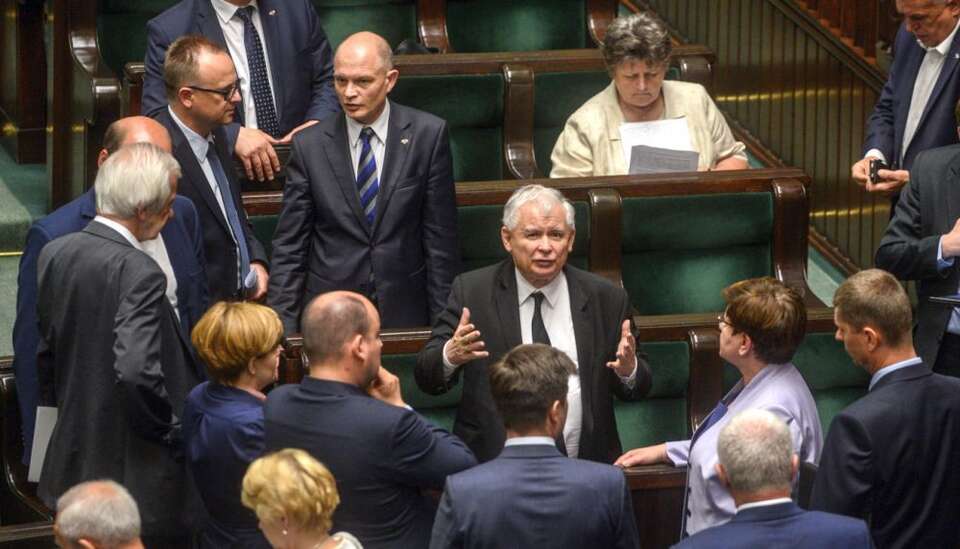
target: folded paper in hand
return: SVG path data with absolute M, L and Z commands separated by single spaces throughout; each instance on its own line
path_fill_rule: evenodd
M 696 171 L 699 156 L 692 148 L 686 117 L 669 119 L 648 122 L 624 123 L 619 128 L 624 159 L 629 173 L 649 173 L 669 171 Z M 677 151 L 684 151 L 693 154 L 694 165 L 689 164 L 691 156 L 670 154 Z M 635 152 L 644 156 L 638 163 L 634 161 Z M 643 145 L 643 149 L 636 148 Z

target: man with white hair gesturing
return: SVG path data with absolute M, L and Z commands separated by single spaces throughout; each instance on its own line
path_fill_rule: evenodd
M 140 538 L 140 516 L 136 502 L 124 487 L 111 480 L 102 480 L 85 482 L 73 487 L 57 500 L 54 534 L 57 546 L 64 549 L 144 549 L 143 543 Z

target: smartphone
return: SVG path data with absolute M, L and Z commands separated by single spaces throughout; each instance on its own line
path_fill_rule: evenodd
M 881 169 L 887 169 L 887 165 L 881 160 L 876 158 L 872 158 L 869 163 L 869 179 L 871 183 L 878 183 L 880 179 L 877 172 Z

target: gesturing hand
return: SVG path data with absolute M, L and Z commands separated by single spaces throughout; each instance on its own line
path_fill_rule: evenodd
M 468 308 L 464 307 L 457 327 L 452 337 L 447 343 L 444 348 L 446 358 L 451 364 L 458 366 L 475 359 L 488 357 L 489 353 L 484 350 L 485 344 L 479 331 L 470 321 L 470 312 Z
M 621 337 L 617 347 L 616 360 L 606 363 L 607 367 L 612 369 L 621 377 L 629 377 L 634 371 L 637 365 L 636 354 L 636 341 L 630 330 L 630 319 L 625 319 L 621 326 Z

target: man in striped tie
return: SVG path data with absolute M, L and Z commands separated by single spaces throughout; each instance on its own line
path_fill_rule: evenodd
M 427 326 L 443 308 L 453 276 L 459 271 L 455 194 L 446 121 L 386 99 L 398 78 L 388 43 L 375 33 L 361 32 L 346 38 L 334 56 L 334 86 L 344 114 L 328 118 L 294 135 L 282 210 L 273 241 L 273 267 L 267 299 L 281 317 L 288 333 L 298 332 L 301 308 L 315 295 L 335 290 L 352 290 L 369 298 L 379 309 L 384 328 Z

